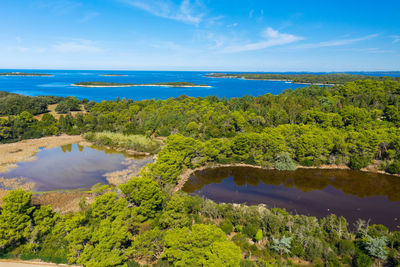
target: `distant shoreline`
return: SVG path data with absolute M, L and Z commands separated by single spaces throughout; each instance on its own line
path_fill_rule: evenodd
M 76 84 L 71 84 L 71 86 L 86 87 L 98 88 L 119 87 L 170 87 L 189 88 L 197 88 L 195 87 L 202 88 L 211 88 L 211 86 L 207 85 L 183 85 L 163 84 L 126 84 L 116 85 L 112 84 L 108 85 L 94 85 Z
M 31 73 L 33 74 L 23 73 L 0 73 L 0 76 L 5 77 L 9 76 L 11 77 L 15 76 L 18 77 L 52 77 L 55 75 L 47 74 L 37 74 Z
M 129 75 L 121 74 L 101 74 L 100 76 L 108 77 L 117 76 L 127 76 Z
M 233 76 L 228 76 L 230 75 L 224 76 L 210 76 L 204 75 L 203 77 L 211 78 L 215 78 L 232 79 L 240 79 L 244 80 L 263 81 L 271 81 L 284 82 L 288 82 L 293 84 L 310 85 L 324 85 L 329 86 L 342 85 L 340 84 L 333 84 L 315 83 L 311 83 L 293 82 L 292 80 L 278 79 L 253 79 L 241 77 Z

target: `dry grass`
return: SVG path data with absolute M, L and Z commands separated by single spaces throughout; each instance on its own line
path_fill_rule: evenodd
M 102 132 L 88 133 L 83 136 L 88 140 L 96 144 L 104 146 L 109 146 L 115 148 L 121 148 L 127 150 L 131 150 L 141 152 L 156 153 L 160 148 L 160 143 L 155 141 L 148 137 L 143 135 L 127 135 L 120 133 L 109 132 L 105 131 L 106 132 Z
M 25 140 L 19 142 L 7 144 L 0 144 L 0 172 L 6 172 L 11 168 L 15 167 L 17 162 L 26 161 L 31 161 L 35 160 L 35 155 L 40 146 L 47 149 L 69 144 L 76 143 L 84 144 L 85 140 L 80 136 L 59 135 L 61 136 L 55 136 L 45 137 L 37 139 L 33 139 Z
M 53 211 L 62 214 L 80 211 L 79 201 L 80 202 L 82 198 L 85 198 L 86 203 L 91 203 L 94 198 L 93 194 L 85 192 L 47 192 L 49 193 L 37 194 L 32 195 L 32 205 L 50 205 Z
M 60 119 L 58 118 L 62 115 L 66 116 L 64 115 L 66 114 L 58 114 L 55 110 L 58 104 L 50 104 L 52 105 L 48 105 L 49 114 L 53 115 L 56 119 Z M 71 115 L 74 116 L 79 113 L 86 113 L 85 108 L 84 110 L 84 105 L 81 105 L 80 107 L 81 111 L 71 111 Z M 40 114 L 33 117 L 37 119 L 40 120 L 42 120 L 41 119 L 45 113 L 42 113 L 44 114 Z

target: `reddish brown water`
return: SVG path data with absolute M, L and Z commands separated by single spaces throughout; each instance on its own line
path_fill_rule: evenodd
M 252 205 L 263 203 L 270 207 L 284 208 L 293 213 L 304 214 L 319 217 L 323 217 L 332 213 L 343 216 L 352 224 L 359 218 L 370 221 L 370 223 L 383 224 L 393 230 L 400 229 L 400 177 L 355 171 L 341 170 L 299 169 L 295 171 L 278 171 L 244 167 L 223 167 L 199 171 L 193 174 L 183 188 L 184 192 L 194 193 L 218 202 L 235 203 L 244 203 Z

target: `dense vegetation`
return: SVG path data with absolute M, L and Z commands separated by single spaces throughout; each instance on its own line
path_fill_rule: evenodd
M 278 74 L 256 73 L 213 73 L 206 76 L 206 77 L 221 78 L 237 78 L 259 80 L 279 80 L 290 81 L 294 83 L 317 84 L 343 84 L 347 82 L 352 82 L 358 80 L 369 80 L 380 81 L 389 80 L 400 81 L 400 77 L 389 77 L 373 76 L 350 74 L 343 73 L 321 74 Z
M 354 226 L 349 226 L 345 219 L 333 215 L 321 219 L 300 215 L 292 215 L 281 209 L 268 209 L 264 207 L 227 204 L 219 204 L 179 192 L 172 194 L 183 170 L 215 162 L 222 163 L 242 162 L 280 169 L 294 169 L 297 165 L 346 164 L 357 170 L 374 161 L 379 163 L 381 168 L 393 173 L 400 173 L 400 82 L 364 80 L 333 87 L 313 86 L 285 91 L 279 95 L 250 96 L 228 99 L 214 97 L 196 98 L 183 96 L 166 100 L 131 100 L 103 101 L 99 103 L 87 102 L 85 106 L 87 113 L 61 115 L 58 120 L 46 113 L 39 122 L 27 111 L 0 121 L 0 142 L 6 142 L 64 132 L 70 134 L 88 133 L 89 138 L 115 146 L 128 146 L 131 135 L 168 136 L 166 144 L 157 156 L 157 160 L 142 170 L 139 177 L 133 177 L 128 183 L 115 188 L 104 186 L 92 190 L 98 197 L 91 203 L 81 200 L 81 212 L 60 216 L 47 207 L 33 207 L 30 203 L 31 194 L 20 190 L 11 192 L 4 200 L 0 213 L 0 250 L 4 257 L 18 256 L 24 259 L 37 258 L 57 262 L 77 263 L 86 266 L 137 266 L 137 262 L 159 266 L 205 266 L 250 266 L 291 265 L 311 263 L 320 266 L 368 266 L 373 265 L 398 266 L 400 262 L 400 231 L 391 232 L 383 225 L 371 225 L 361 220 Z
M 145 84 L 125 83 L 105 82 L 93 81 L 95 82 L 88 81 L 84 81 L 86 82 L 81 82 L 75 83 L 72 85 L 79 86 L 96 86 L 100 87 L 102 86 L 106 87 L 109 86 L 113 87 L 120 86 L 168 86 L 175 87 L 194 86 L 206 86 L 208 85 L 203 85 L 187 82 L 165 82 L 155 83 Z
M 45 261 L 61 263 L 75 263 L 86 266 L 139 266 L 138 262 L 155 266 L 294 266 L 300 261 L 303 264 L 314 264 L 320 266 L 369 266 L 374 265 L 397 266 L 400 262 L 400 231 L 390 232 L 384 225 L 370 225 L 361 219 L 353 226 L 349 226 L 344 218 L 333 215 L 322 219 L 301 215 L 292 215 L 281 209 L 268 209 L 262 206 L 251 206 L 227 204 L 217 204 L 211 201 L 179 193 L 171 194 L 167 186 L 162 186 L 150 178 L 144 175 L 133 179 L 117 188 L 104 186 L 93 189 L 98 196 L 92 203 L 86 203 L 84 199 L 80 202 L 81 211 L 73 214 L 59 215 L 46 206 L 34 206 L 30 204 L 31 194 L 20 190 L 12 191 L 4 198 L 0 213 L 0 256 L 8 258 L 17 256 L 23 259 L 39 258 Z

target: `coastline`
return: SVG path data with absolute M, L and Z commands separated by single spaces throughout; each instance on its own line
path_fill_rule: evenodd
M 253 79 L 241 77 L 231 76 L 221 76 L 217 77 L 209 76 L 204 76 L 202 77 L 211 78 L 215 78 L 234 79 L 250 80 L 255 81 L 271 81 L 284 82 L 288 82 L 294 84 L 310 85 L 314 85 L 323 86 L 323 85 L 327 86 L 331 86 L 342 85 L 340 84 L 332 84 L 318 83 L 314 83 L 296 82 L 291 81 L 293 80 L 277 79 Z

